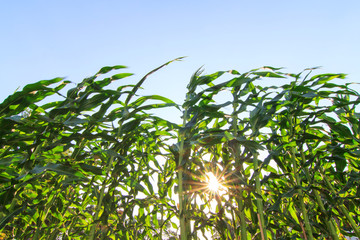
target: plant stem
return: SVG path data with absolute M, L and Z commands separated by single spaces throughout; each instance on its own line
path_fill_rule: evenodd
M 183 183 L 183 167 L 182 163 L 184 156 L 184 141 L 185 135 L 184 131 L 180 131 L 179 136 L 180 146 L 179 150 L 178 169 L 178 173 L 179 195 L 179 203 L 180 225 L 180 234 L 181 240 L 187 240 L 188 233 L 188 229 L 187 227 L 185 213 L 186 209 L 186 205 L 184 200 Z M 188 113 L 188 108 L 185 108 L 184 110 L 183 121 L 183 125 L 181 126 L 185 127 Z M 189 99 L 189 94 L 187 94 L 186 99 L 187 102 Z
M 39 239 L 39 237 L 41 226 L 46 220 L 48 214 L 51 206 L 52 206 L 56 199 L 59 193 L 58 191 L 56 192 L 55 192 L 49 203 L 46 206 L 43 212 L 44 214 L 38 218 L 38 222 L 37 227 L 35 234 L 33 238 L 35 240 Z M 62 180 L 62 178 L 59 179 Z
M 160 227 L 160 239 L 163 239 L 163 233 L 164 217 L 164 213 L 163 206 L 161 203 L 160 208 L 160 213 L 161 215 L 160 220 L 161 218 Z
M 257 208 L 258 214 L 259 224 L 262 236 L 262 239 L 267 239 L 267 234 L 264 217 L 263 210 L 263 199 L 257 196 L 256 197 Z M 260 178 L 259 176 L 260 172 L 258 172 L 255 177 L 255 183 L 256 193 L 261 196 L 262 194 L 261 189 Z M 258 153 L 254 154 L 253 162 L 254 164 L 254 171 L 258 171 Z
M 303 192 L 301 188 L 300 189 L 301 185 L 300 176 L 299 178 L 297 167 L 295 155 L 295 148 L 293 147 L 291 147 L 291 157 L 293 168 L 293 173 L 295 178 L 296 184 L 299 188 L 297 190 L 299 196 L 300 202 L 300 206 L 301 210 L 305 225 L 305 229 L 309 240 L 312 240 L 313 238 L 311 226 L 309 221 L 306 208 L 304 203 L 304 199 Z
M 96 222 L 98 219 L 102 204 L 103 199 L 105 194 L 105 190 L 108 179 L 108 178 L 110 175 L 110 171 L 112 167 L 115 157 L 113 156 L 111 156 L 106 167 L 105 171 L 106 175 L 105 178 L 102 183 L 98 201 L 97 205 L 95 209 L 95 214 L 93 220 L 93 224 L 91 228 L 89 238 L 90 240 L 94 240 L 96 235 L 95 232 L 98 224 Z M 117 132 L 115 136 L 115 138 L 118 138 L 120 135 L 123 123 L 126 119 L 125 117 L 124 119 L 120 120 L 119 123 L 119 127 Z
M 333 240 L 337 240 L 339 239 L 337 234 L 336 231 L 336 226 L 332 220 L 328 219 L 327 219 L 325 223 L 328 229 Z M 325 215 L 327 215 L 326 210 L 319 194 L 317 190 L 313 188 L 313 192 L 315 196 L 316 201 L 320 208 L 321 212 Z M 308 168 L 304 167 L 303 169 L 304 169 L 307 180 L 309 182 L 311 181 L 311 177 Z M 301 154 L 302 164 L 304 164 L 306 163 L 305 156 L 302 148 L 300 151 Z
M 291 146 L 290 149 L 291 162 L 293 167 L 293 172 L 295 179 L 295 183 L 298 188 L 297 190 L 300 201 L 300 206 L 305 225 L 305 229 L 309 240 L 313 240 L 313 236 L 311 226 L 308 217 L 306 208 L 304 202 L 304 197 L 303 192 L 301 188 L 301 181 L 299 176 L 298 171 L 296 160 L 295 146 Z M 296 119 L 290 112 L 292 112 L 292 109 L 290 109 L 288 117 L 289 127 L 289 132 L 290 138 L 294 138 L 295 133 L 294 135 L 293 129 L 295 129 Z M 296 140 L 292 139 L 292 142 Z
M 340 203 L 339 208 L 341 212 L 346 218 L 350 224 L 355 233 L 355 234 L 359 239 L 360 237 L 360 233 L 359 226 L 358 226 L 350 215 L 348 211 L 342 203 L 341 205 Z M 336 193 L 335 189 L 332 186 L 327 177 L 323 171 L 324 170 L 321 170 L 322 176 L 325 181 L 326 185 L 327 183 L 328 188 L 331 192 L 331 193 L 335 195 Z
M 236 197 L 236 200 L 238 204 L 240 219 L 241 239 L 243 240 L 247 239 L 246 221 L 244 207 L 243 197 L 243 193 L 242 189 L 239 189 L 239 193 Z M 237 110 L 238 105 L 237 100 L 237 96 L 236 92 L 233 92 L 233 100 L 232 127 L 233 133 L 236 138 L 238 135 L 238 130 L 237 121 L 238 117 L 236 112 Z M 234 152 L 233 150 L 235 157 L 235 165 L 239 165 L 238 167 L 240 166 L 239 151 L 240 147 L 238 142 L 237 141 L 234 145 Z

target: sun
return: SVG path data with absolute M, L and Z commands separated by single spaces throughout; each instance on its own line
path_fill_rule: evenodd
M 209 191 L 214 193 L 218 193 L 225 190 L 225 188 L 221 183 L 221 179 L 220 179 L 211 172 L 206 172 L 208 173 L 205 173 L 207 180 L 207 187 Z
M 227 195 L 231 184 L 229 185 L 232 181 L 227 180 L 228 176 L 232 174 L 228 173 L 226 175 L 226 170 L 221 170 L 218 168 L 212 168 L 210 169 L 205 167 L 204 171 L 200 171 L 196 173 L 186 172 L 193 178 L 186 181 L 189 187 L 189 188 L 186 192 L 187 194 L 200 193 L 207 194 L 210 199 L 217 198 Z

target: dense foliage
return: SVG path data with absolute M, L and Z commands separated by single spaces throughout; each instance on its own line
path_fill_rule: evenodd
M 125 69 L 124 66 L 105 67 L 92 77 L 87 78 L 63 95 L 62 90 L 70 82 L 60 78 L 30 84 L 6 98 L 0 106 L 0 236 L 15 239 L 84 239 L 84 235 L 91 239 L 194 239 L 209 237 L 213 239 L 341 239 L 345 236 L 360 236 L 360 132 L 359 111 L 360 95 L 346 84 L 338 84 L 345 74 L 330 74 L 312 75 L 312 68 L 298 74 L 281 73 L 281 69 L 269 67 L 252 70 L 242 74 L 234 70 L 205 75 L 199 70 L 190 78 L 184 103 L 179 105 L 164 97 L 156 95 L 144 96 L 140 94 L 142 82 L 169 62 L 149 73 L 136 84 L 121 84 L 116 90 L 108 85 L 117 80 L 124 82 L 131 74 L 122 72 L 106 78 L 110 71 Z M 173 123 L 158 116 L 155 111 L 160 108 L 178 108 L 182 113 L 182 124 Z M 207 172 L 214 172 L 224 187 L 222 191 L 212 192 L 206 188 Z M 58 101 L 49 101 L 51 95 L 57 95 Z M 277 86 L 269 86 L 268 82 L 278 82 Z

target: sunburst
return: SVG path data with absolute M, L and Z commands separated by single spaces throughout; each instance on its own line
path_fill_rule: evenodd
M 220 178 L 219 180 L 219 176 L 217 176 L 212 172 L 209 172 L 205 173 L 206 177 L 207 189 L 211 192 L 215 194 L 219 194 L 221 192 L 225 190 L 225 185 L 224 187 Z
M 205 171 L 199 171 L 195 174 L 187 171 L 183 171 L 194 178 L 193 180 L 188 180 L 183 183 L 187 184 L 190 188 L 185 194 L 202 193 L 206 194 L 211 198 L 218 197 L 226 195 L 228 193 L 229 189 L 233 187 L 232 181 L 227 178 L 232 173 L 226 173 L 226 169 L 222 169 L 217 166 L 212 168 L 205 168 Z

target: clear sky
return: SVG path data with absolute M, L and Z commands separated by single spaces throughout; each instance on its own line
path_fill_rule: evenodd
M 134 82 L 147 72 L 167 61 L 180 56 L 189 56 L 184 61 L 174 63 L 150 78 L 144 86 L 147 94 L 160 94 L 171 98 L 177 102 L 182 103 L 189 78 L 195 70 L 204 65 L 206 73 L 234 69 L 242 72 L 265 65 L 277 67 L 286 67 L 286 71 L 298 72 L 308 67 L 324 66 L 319 72 L 341 72 L 349 74 L 348 81 L 360 82 L 360 1 L 308 0 L 297 1 L 273 0 L 244 1 L 240 0 L 207 1 L 203 0 L 182 1 L 148 0 L 118 1 L 112 0 L 65 0 L 59 1 L 39 0 L 2 1 L 0 11 L 0 82 L 0 102 L 17 89 L 35 81 L 57 77 L 66 77 L 75 83 L 97 72 L 102 66 L 119 64 L 129 66 L 128 72 L 135 73 Z

